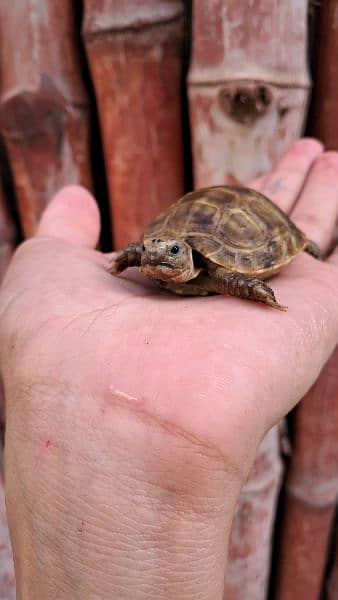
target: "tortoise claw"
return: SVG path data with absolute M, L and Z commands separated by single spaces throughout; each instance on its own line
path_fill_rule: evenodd
M 123 266 L 121 269 L 121 265 L 117 259 L 119 257 L 114 257 L 108 266 L 108 272 L 113 275 L 117 275 L 123 270 Z
M 273 308 L 284 312 L 288 310 L 288 307 L 280 304 L 275 300 L 267 300 L 263 302 L 265 303 Z
M 275 295 L 272 289 L 268 285 L 263 282 L 259 281 L 254 287 L 253 291 L 254 293 L 252 299 L 260 301 L 275 309 L 286 312 L 288 307 L 287 307 L 278 303 L 276 299 Z

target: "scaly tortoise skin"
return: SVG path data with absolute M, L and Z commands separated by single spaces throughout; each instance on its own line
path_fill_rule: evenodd
M 141 241 L 127 246 L 116 254 L 108 270 L 114 275 L 131 266 L 138 266 L 145 275 L 153 279 L 162 287 L 177 294 L 186 295 L 207 295 L 216 293 L 227 294 L 264 303 L 281 310 L 287 309 L 277 302 L 273 290 L 263 281 L 278 272 L 303 250 L 320 259 L 320 251 L 316 244 L 307 238 L 283 212 L 265 196 L 249 188 L 222 186 L 214 186 L 188 193 L 156 218 L 154 222 L 147 228 Z

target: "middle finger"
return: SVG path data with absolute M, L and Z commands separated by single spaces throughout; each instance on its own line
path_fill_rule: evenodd
M 297 202 L 291 214 L 291 218 L 296 224 L 307 236 L 310 239 L 317 243 L 324 254 L 327 251 L 331 244 L 335 230 L 338 217 L 338 152 L 326 152 L 319 157 L 315 162 L 311 170 Z

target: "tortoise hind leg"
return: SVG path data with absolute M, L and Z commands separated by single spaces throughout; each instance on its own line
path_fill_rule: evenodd
M 314 242 L 310 240 L 307 240 L 307 242 L 304 248 L 304 251 L 308 253 L 318 260 L 322 260 L 322 253 L 318 245 Z
M 222 266 L 210 271 L 209 274 L 214 286 L 214 288 L 218 293 L 231 295 L 241 298 L 264 303 L 276 309 L 284 311 L 288 309 L 284 306 L 280 305 L 276 300 L 273 290 L 263 281 L 257 278 L 251 277 L 238 273 L 229 273 Z

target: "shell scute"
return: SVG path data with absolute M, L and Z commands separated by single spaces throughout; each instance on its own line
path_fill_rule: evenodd
M 259 219 L 255 218 L 255 215 L 248 211 L 243 210 L 243 208 L 231 208 L 223 212 L 223 217 L 218 229 L 221 230 L 225 243 L 230 246 L 244 249 L 245 247 L 250 248 L 264 243 L 267 239 L 267 229 L 264 222 Z

